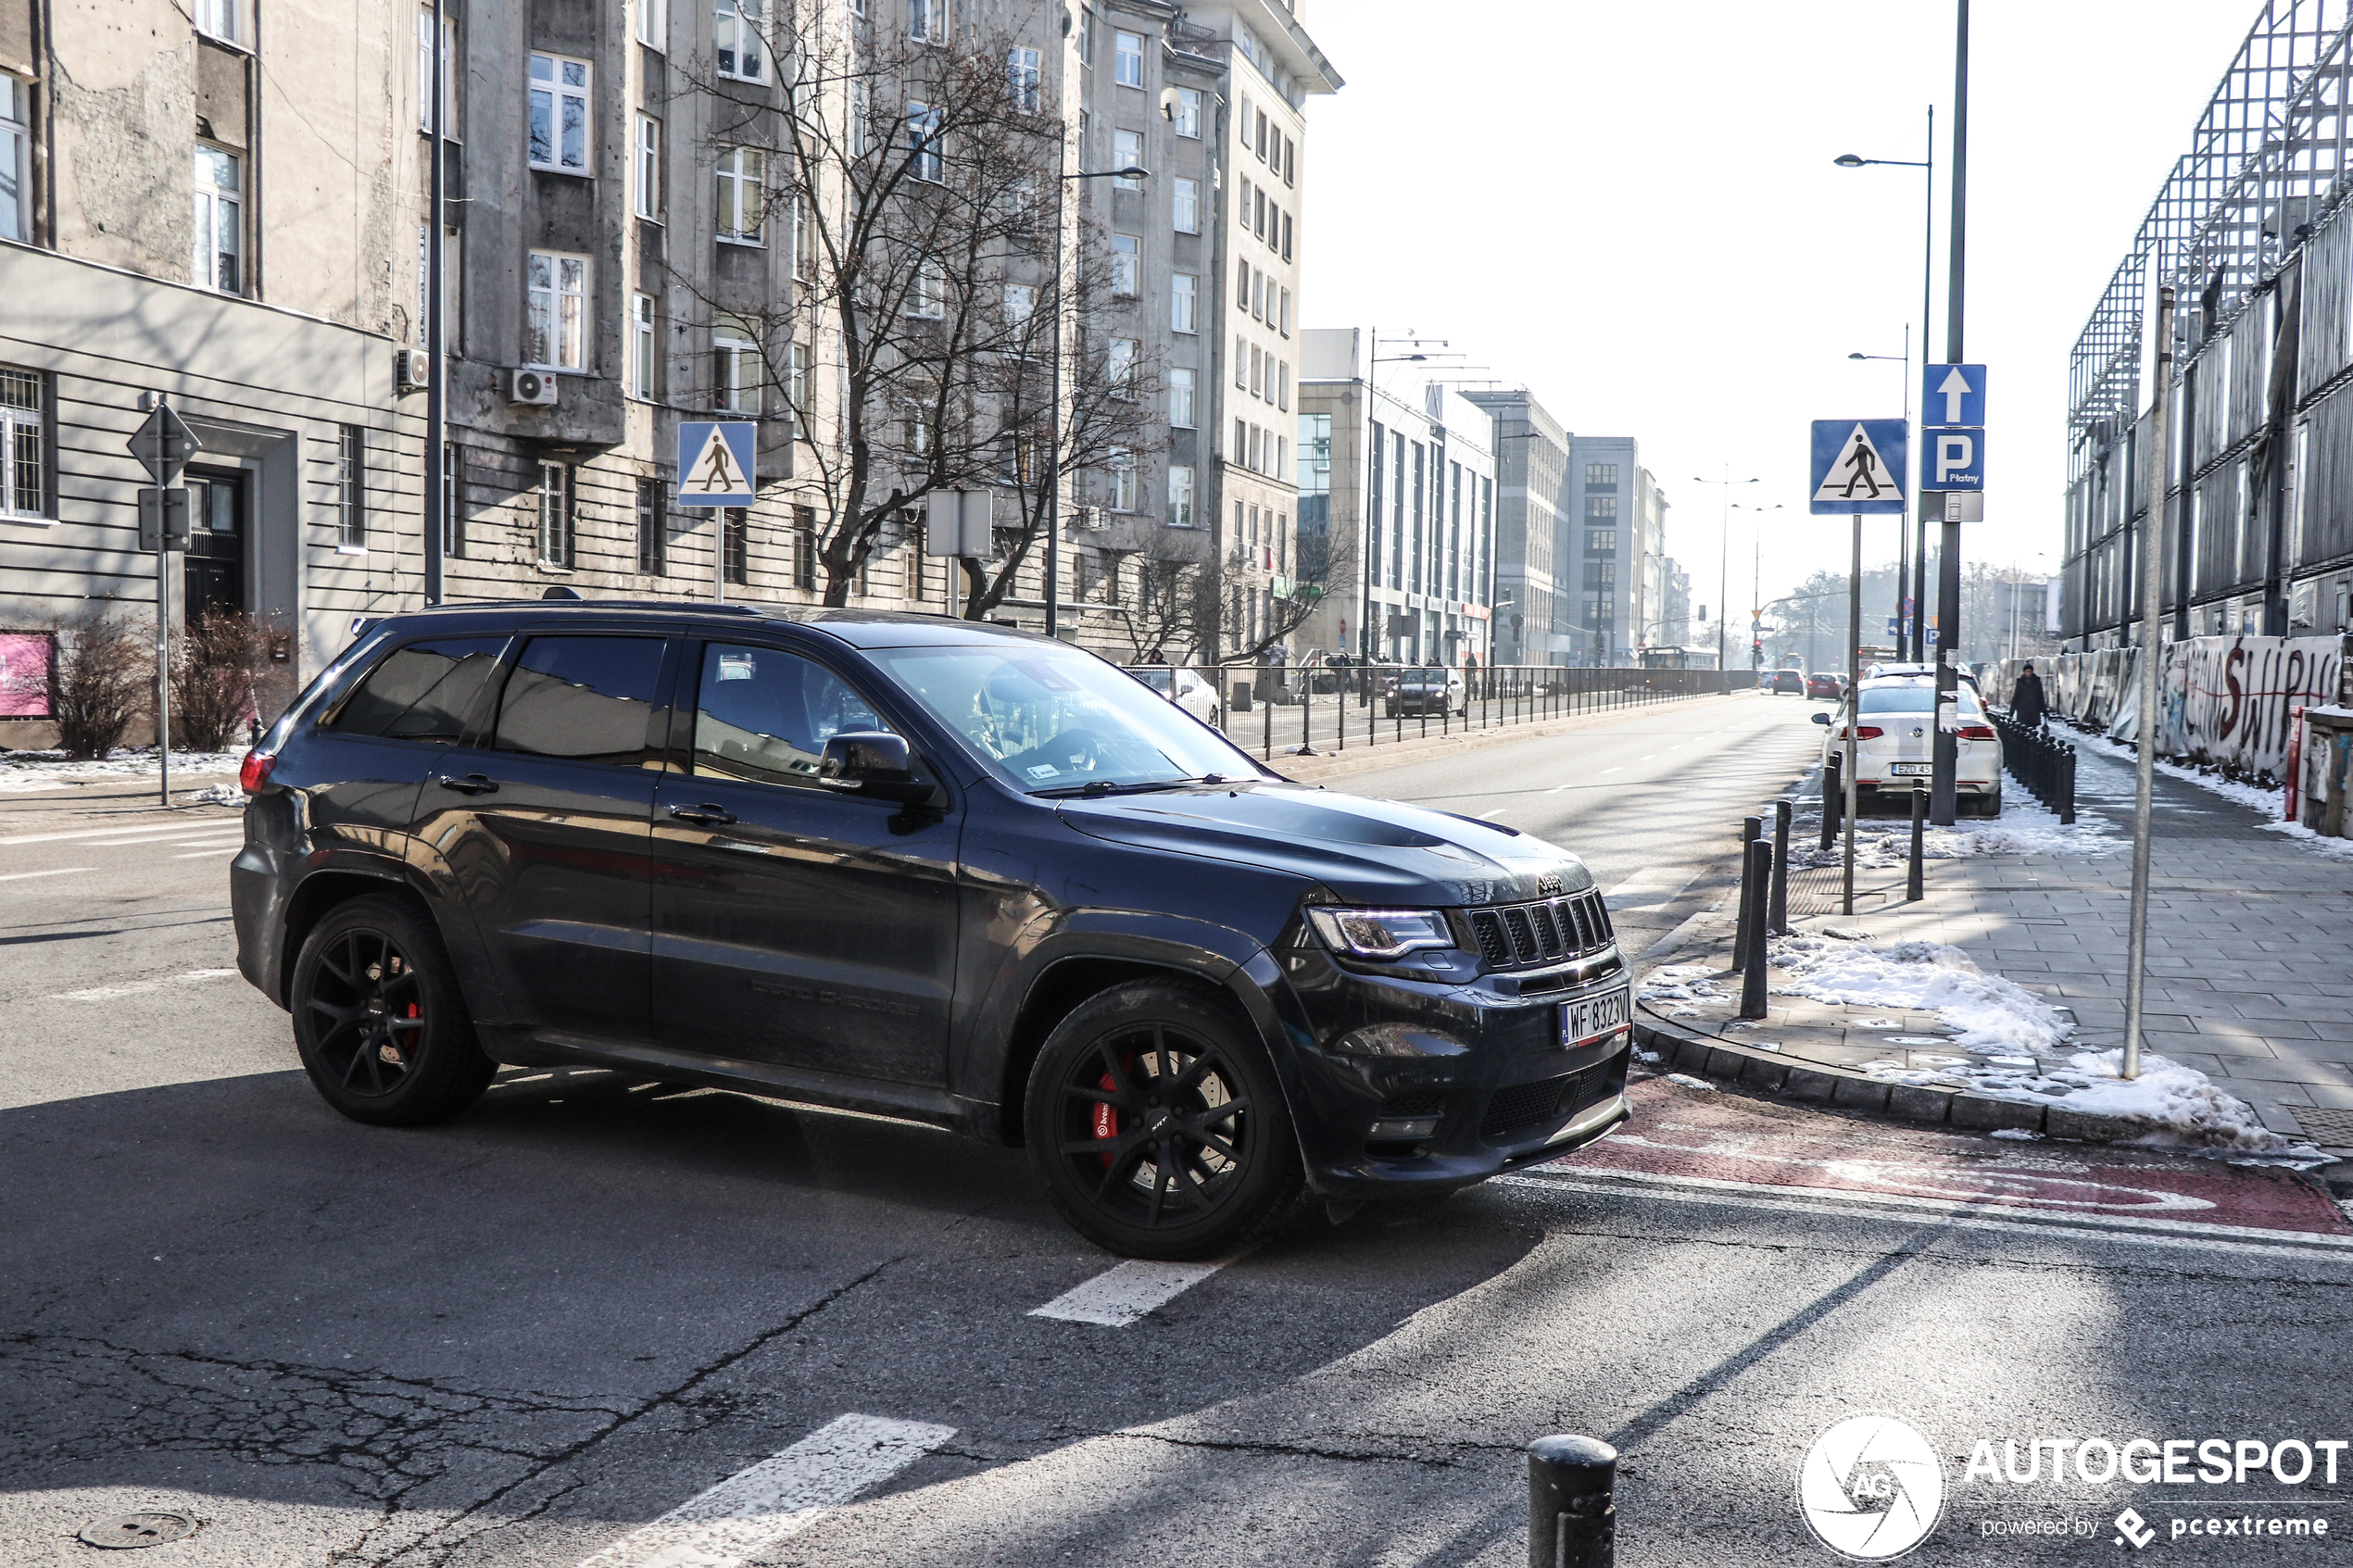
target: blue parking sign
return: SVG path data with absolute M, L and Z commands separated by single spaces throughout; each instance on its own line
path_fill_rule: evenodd
M 1983 490 L 1985 433 L 1982 429 L 1948 429 L 1925 432 L 1922 487 L 1927 492 Z

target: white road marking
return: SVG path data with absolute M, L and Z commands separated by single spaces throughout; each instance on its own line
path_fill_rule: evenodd
M 101 841 L 94 847 L 104 847 L 107 843 L 127 843 L 145 838 L 148 839 L 187 835 L 202 829 L 187 822 L 136 828 L 124 828 L 0 837 L 0 846 L 73 841 Z
M 1622 771 L 1620 767 L 1612 767 L 1602 771 L 1602 774 L 1596 776 L 1602 776 L 1620 771 Z
M 233 969 L 200 969 L 180 974 L 54 995 L 51 999 L 83 1001 L 103 1001 L 156 991 L 173 985 L 197 983 L 235 975 L 238 972 Z
M 94 868 L 58 868 L 58 869 L 15 873 L 0 874 L 0 883 L 86 872 Z
M 1645 868 L 1632 873 L 1627 880 L 1604 891 L 1604 897 L 1613 900 L 1629 894 L 1642 892 L 1664 891 L 1664 884 L 1651 880 L 1665 874 L 1659 868 Z
M 1224 1267 L 1231 1258 L 1202 1263 L 1190 1263 L 1131 1260 L 1088 1280 L 1032 1311 L 1028 1315 L 1114 1327 L 1126 1327 Z
M 955 1435 L 954 1427 L 848 1413 L 782 1451 L 736 1474 L 583 1562 L 579 1568 L 733 1568 L 771 1543 L 801 1532 L 831 1512 L 899 1474 Z
M 1499 808 L 1493 810 L 1479 814 L 1479 821 L 1492 821 L 1509 808 Z

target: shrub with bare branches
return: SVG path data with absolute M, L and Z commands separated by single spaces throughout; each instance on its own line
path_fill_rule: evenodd
M 102 759 L 120 744 L 130 725 L 150 710 L 154 671 L 149 635 L 136 625 L 96 608 L 57 622 L 57 652 L 51 670 L 50 709 L 58 729 L 59 745 L 71 758 Z
M 256 674 L 266 656 L 266 638 L 255 617 L 227 606 L 214 605 L 174 640 L 170 676 L 173 742 L 197 751 L 224 751 L 244 740 L 256 710 Z

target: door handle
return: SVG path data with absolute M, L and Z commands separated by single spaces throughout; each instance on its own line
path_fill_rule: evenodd
M 444 775 L 438 776 L 436 781 L 441 787 L 470 796 L 496 792 L 498 786 L 497 783 L 480 773 L 473 773 L 461 777 Z
M 676 806 L 669 808 L 668 814 L 674 819 L 704 825 L 734 823 L 736 820 L 733 814 L 714 804 L 705 803 L 695 807 Z

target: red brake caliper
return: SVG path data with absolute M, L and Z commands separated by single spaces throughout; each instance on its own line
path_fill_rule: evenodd
M 1118 1114 L 1115 1107 L 1108 1103 L 1097 1103 L 1093 1114 L 1093 1136 L 1099 1140 L 1109 1140 L 1118 1137 Z M 1107 1071 L 1100 1081 L 1099 1087 L 1107 1092 L 1115 1092 L 1116 1085 L 1111 1074 Z M 1111 1167 L 1113 1157 L 1108 1153 L 1101 1157 L 1106 1171 Z

